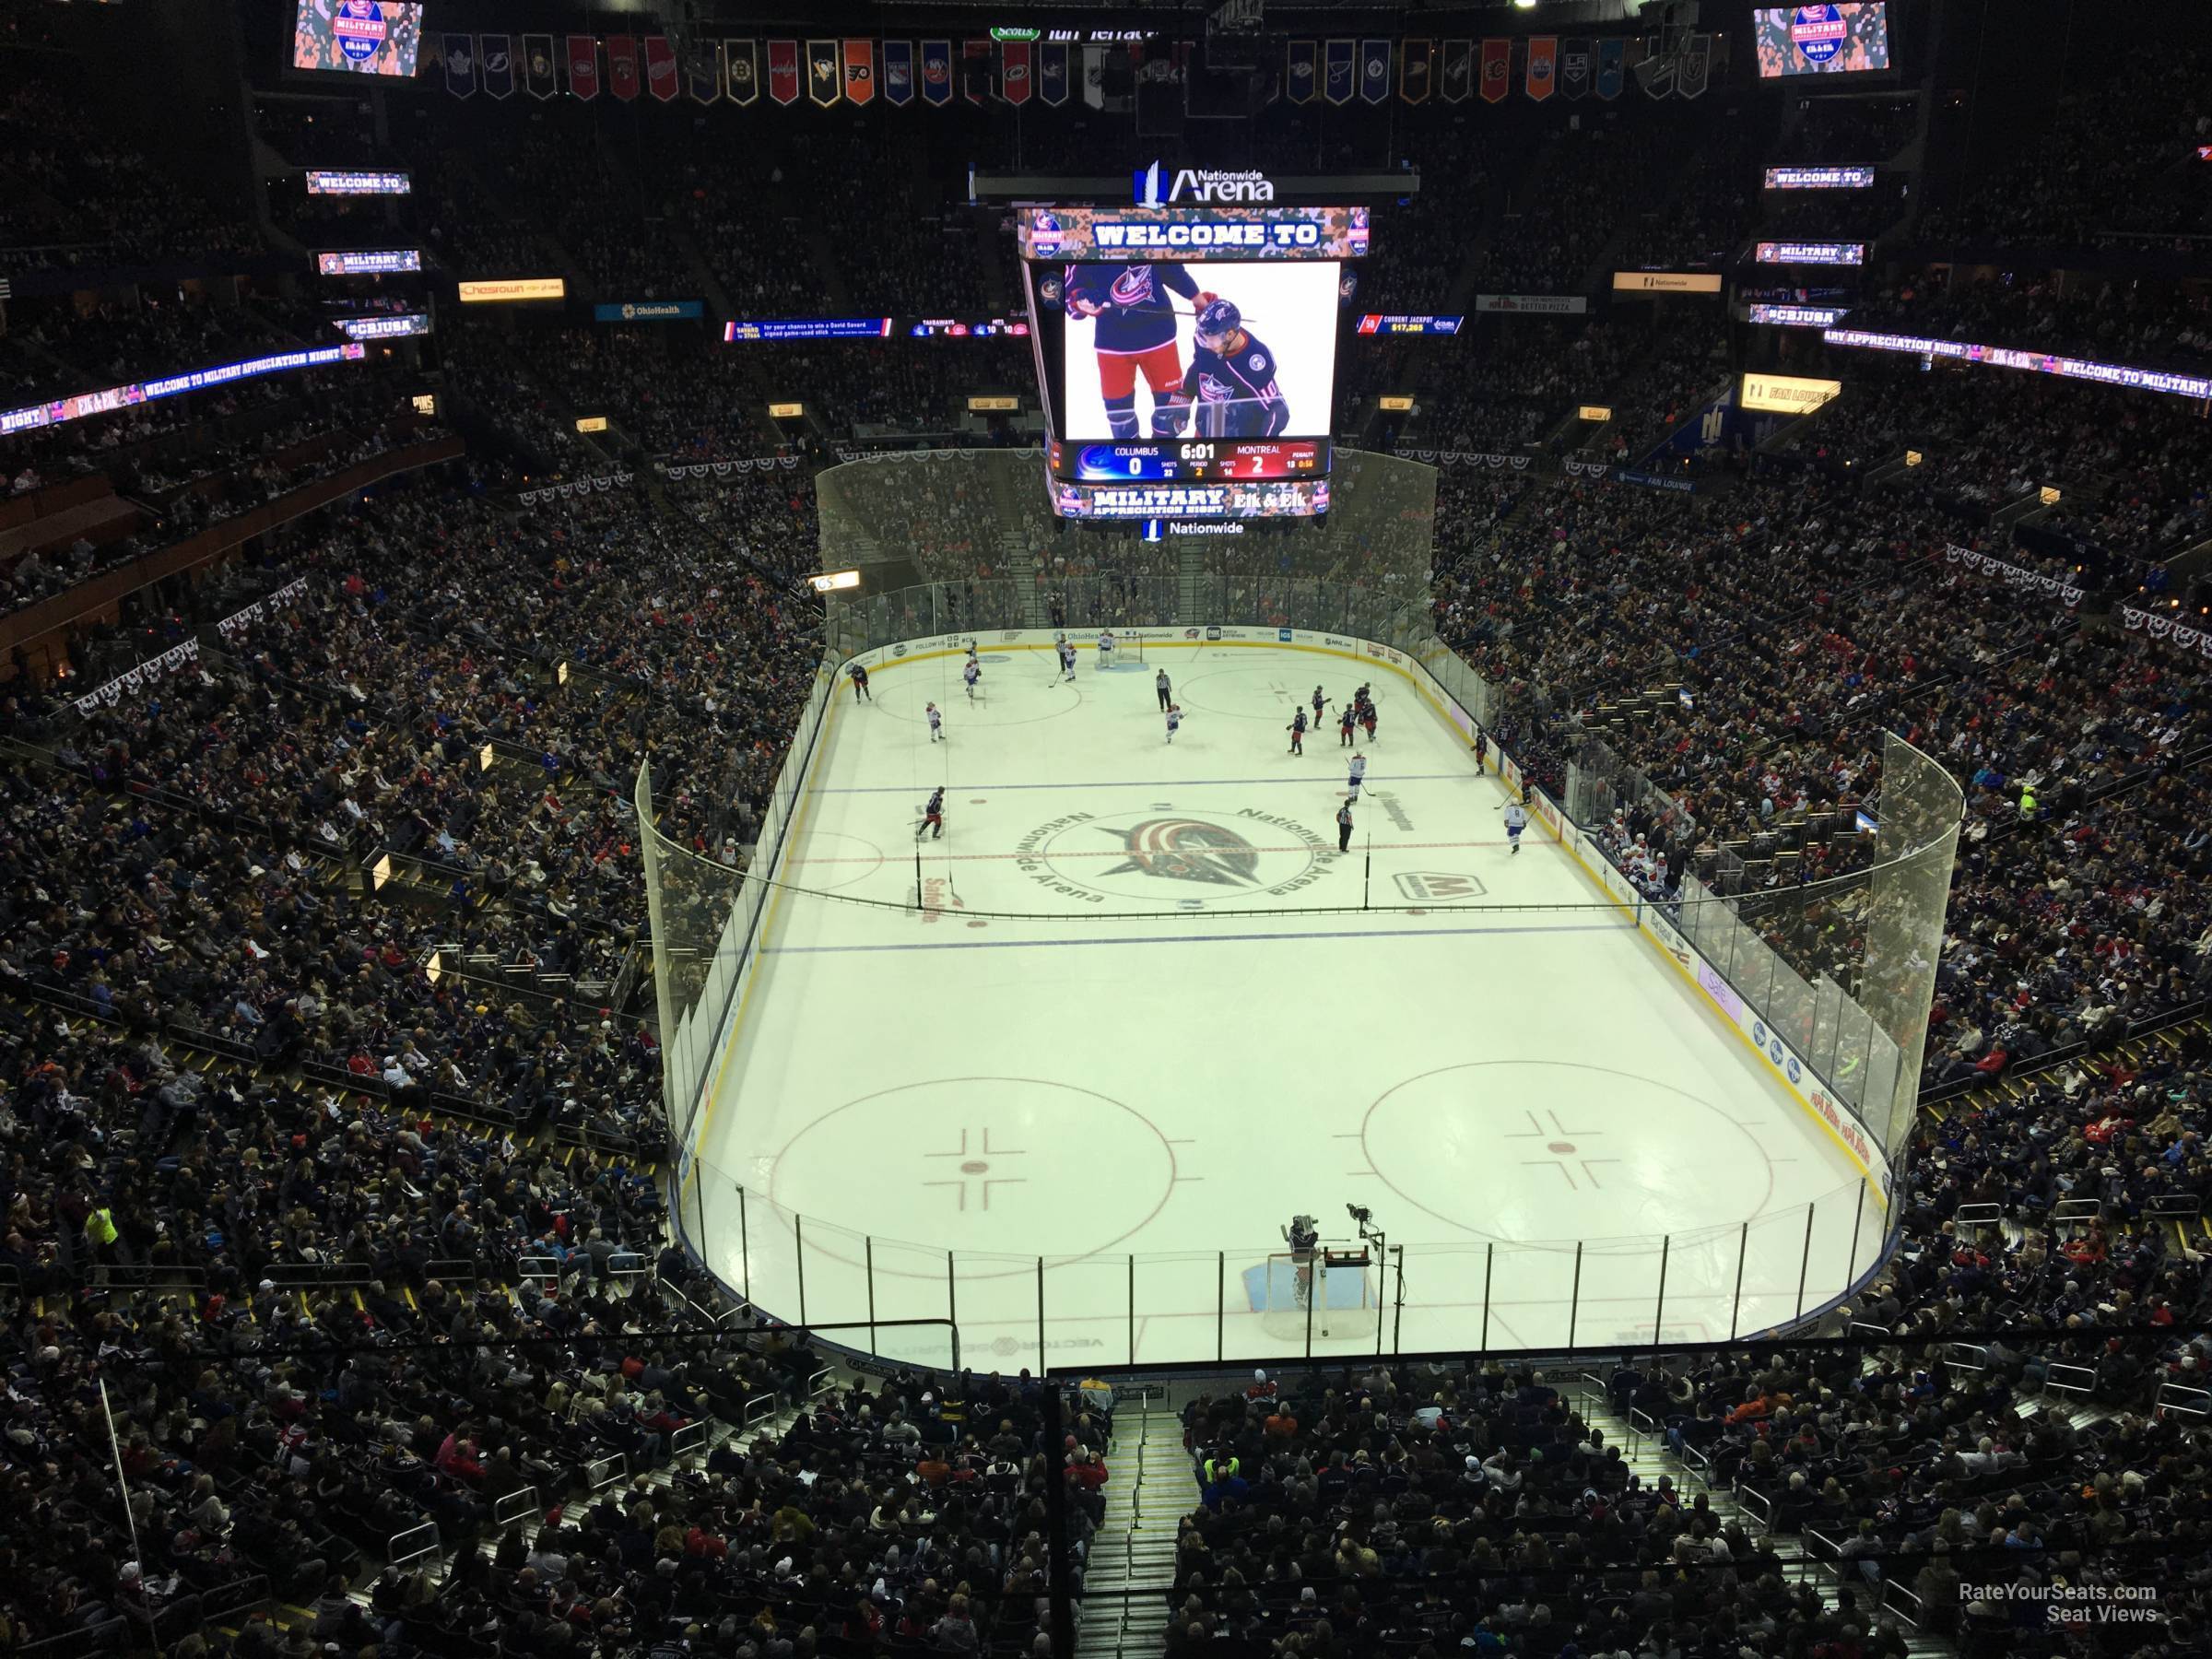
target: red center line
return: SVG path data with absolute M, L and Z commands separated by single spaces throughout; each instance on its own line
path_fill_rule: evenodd
M 1020 860 L 1042 863 L 1084 857 L 1126 859 L 1136 856 L 1124 847 L 1095 850 L 1056 850 L 1049 854 L 1040 852 L 925 854 L 933 862 Z M 1510 845 L 1504 839 L 1419 843 L 1388 842 L 1385 852 L 1465 849 Z M 1196 847 L 1185 850 L 1194 853 L 1250 852 L 1262 853 L 1334 851 L 1319 843 L 1242 848 L 1222 847 Z M 797 857 L 786 861 L 793 865 L 830 863 L 883 863 L 880 854 Z M 1145 856 L 1169 856 L 1172 853 L 1151 853 Z M 1354 852 L 1365 852 L 1364 847 L 1355 845 Z

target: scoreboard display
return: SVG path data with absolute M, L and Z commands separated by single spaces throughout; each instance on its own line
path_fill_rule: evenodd
M 1054 439 L 1047 450 L 1054 477 L 1088 483 L 1121 483 L 1130 481 L 1201 481 L 1305 477 L 1327 475 L 1331 453 L 1326 438 L 1265 441 L 1182 441 L 1171 443 L 1099 443 L 1070 445 Z

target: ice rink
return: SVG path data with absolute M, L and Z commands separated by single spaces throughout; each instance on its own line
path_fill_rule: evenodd
M 953 653 L 884 663 L 868 703 L 839 691 L 763 924 L 762 957 L 712 1084 L 692 1195 L 711 1265 L 775 1314 L 796 1321 L 953 1319 L 968 1364 L 1097 1363 L 1273 1357 L 1304 1350 L 1310 1329 L 1277 1253 L 1283 1222 L 1300 1210 L 1348 1241 L 1347 1204 L 1367 1207 L 1389 1244 L 1367 1271 L 1335 1274 L 1310 1327 L 1316 1353 L 1718 1339 L 1780 1323 L 1838 1294 L 1877 1254 L 1885 1218 L 1841 1147 L 1558 841 L 1533 824 L 1517 856 L 1500 827 L 1505 791 L 1406 677 L 1346 652 L 1148 641 L 1148 663 L 1100 672 L 1088 640 L 1070 685 L 1043 651 L 984 646 L 982 700 L 969 701 Z M 1381 693 L 1381 720 L 1347 854 L 1336 852 L 1347 777 L 1335 709 L 1365 678 Z M 943 1360 L 942 1328 L 877 1332 L 878 1352 Z M 1298 757 L 1283 727 L 1319 680 L 1331 710 Z M 916 844 L 919 804 L 945 787 L 945 836 Z M 1169 744 L 1153 678 L 1165 667 L 1186 720 Z M 925 704 L 944 712 L 944 741 L 930 742 Z

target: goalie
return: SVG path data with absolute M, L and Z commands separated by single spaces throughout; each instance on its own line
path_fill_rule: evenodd
M 1173 296 L 1182 295 L 1200 312 L 1217 297 L 1200 289 L 1187 271 L 1175 264 L 1134 263 L 1124 265 L 1088 264 L 1067 266 L 1064 283 L 1064 302 L 1070 317 L 1094 319 L 1093 341 L 1110 436 L 1119 441 L 1139 437 L 1135 382 L 1140 371 L 1151 391 L 1150 429 L 1152 437 L 1171 438 L 1183 431 L 1188 407 Z
M 1292 1255 L 1294 1270 L 1294 1306 L 1304 1307 L 1310 1305 L 1315 1261 L 1319 1253 L 1319 1235 L 1317 1219 L 1310 1215 L 1296 1215 L 1282 1230 L 1282 1235 Z

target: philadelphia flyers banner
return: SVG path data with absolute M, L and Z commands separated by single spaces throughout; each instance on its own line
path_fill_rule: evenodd
M 876 91 L 875 42 L 869 39 L 845 39 L 843 42 L 843 93 L 848 102 L 861 106 L 871 102 Z
M 1509 92 L 1512 42 L 1509 39 L 1490 38 L 1482 41 L 1480 97 L 1486 101 L 1501 102 Z

